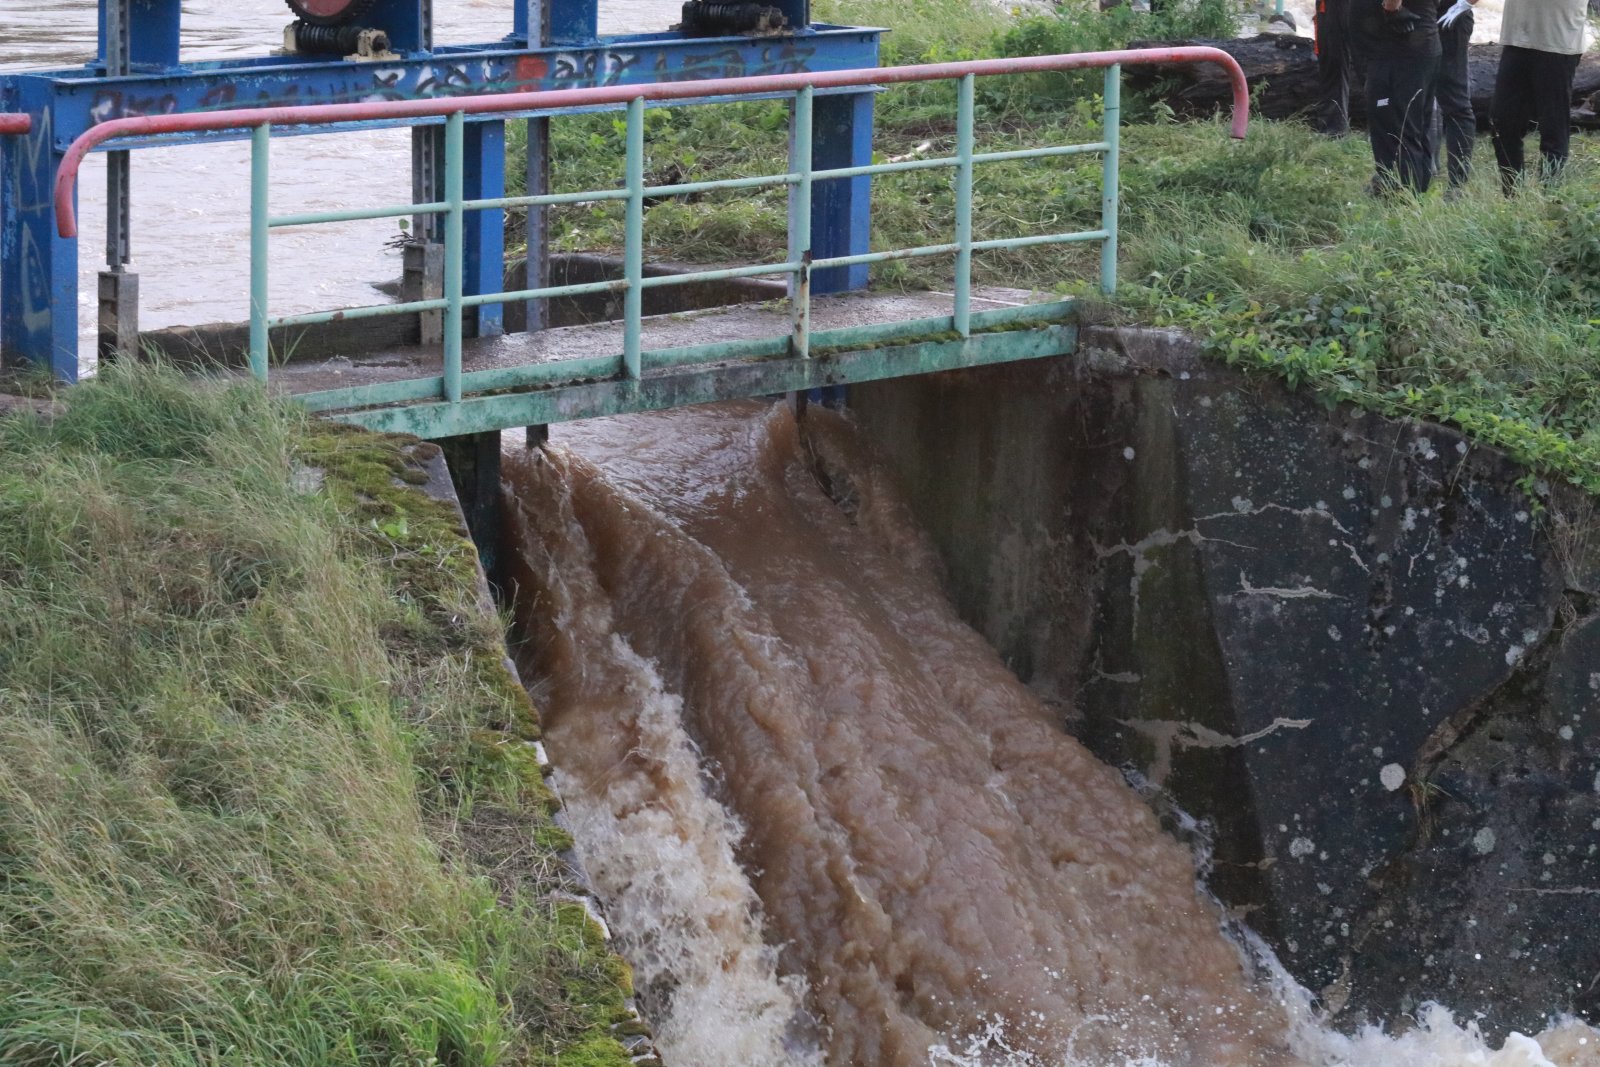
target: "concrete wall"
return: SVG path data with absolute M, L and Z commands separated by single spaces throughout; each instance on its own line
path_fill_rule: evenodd
M 1157 806 L 1173 802 L 1209 823 L 1210 885 L 1273 945 L 1292 972 L 1348 1018 L 1394 1016 L 1429 998 L 1487 1015 L 1488 1028 L 1537 1028 L 1548 1010 L 1595 1008 L 1594 961 L 1600 942 L 1600 731 L 1591 727 L 1600 680 L 1600 621 L 1594 620 L 1589 500 L 1565 492 L 1538 503 L 1517 486 L 1527 472 L 1448 429 L 1335 408 L 1201 359 L 1193 343 L 1166 332 L 1089 329 L 1077 357 L 853 387 L 849 405 L 897 475 L 946 560 L 952 598 L 1027 682 L 1062 705 L 1065 724 L 1101 755 L 1154 786 Z

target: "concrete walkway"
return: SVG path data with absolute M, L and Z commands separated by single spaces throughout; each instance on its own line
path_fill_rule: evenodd
M 270 371 L 275 386 L 295 394 L 392 382 L 441 374 L 443 354 L 438 346 L 409 346 L 375 351 L 364 356 L 295 361 Z M 618 354 L 623 350 L 623 323 L 609 322 L 464 341 L 463 370 L 469 372 Z M 749 304 L 644 318 L 644 349 L 681 347 L 739 340 L 757 341 L 790 334 L 790 311 L 786 300 L 763 304 Z M 944 292 L 846 294 L 813 298 L 812 330 L 819 331 L 878 323 L 902 322 L 951 315 L 953 298 Z M 972 311 L 977 312 L 1053 300 L 1053 296 L 1019 289 L 985 288 L 973 292 Z

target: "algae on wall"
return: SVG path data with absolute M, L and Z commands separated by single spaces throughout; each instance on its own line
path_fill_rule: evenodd
M 573 888 L 533 745 L 538 718 L 506 666 L 499 624 L 481 611 L 473 551 L 452 509 L 412 489 L 429 446 L 312 423 L 252 387 L 204 388 L 162 369 L 110 367 L 95 381 L 63 392 L 53 416 L 13 415 L 0 426 L 0 834 L 0 1057 L 21 1062 L 341 1064 L 627 1064 L 628 975 L 581 904 L 558 894 Z

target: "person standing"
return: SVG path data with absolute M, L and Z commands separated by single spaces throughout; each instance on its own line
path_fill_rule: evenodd
M 1314 128 L 1321 134 L 1338 137 L 1349 133 L 1349 95 L 1353 66 L 1349 35 L 1349 0 L 1317 0 L 1314 13 L 1314 46 L 1318 64 L 1319 98 L 1312 115 Z
M 1502 50 L 1491 107 L 1492 138 L 1504 188 L 1509 193 L 1524 170 L 1524 139 L 1533 120 L 1539 125 L 1543 177 L 1553 177 L 1567 161 L 1570 143 L 1570 113 L 1573 79 L 1584 48 L 1585 0 L 1506 0 L 1501 36 Z
M 1469 178 L 1476 135 L 1476 117 L 1472 106 L 1468 50 L 1475 24 L 1473 9 L 1478 0 L 1455 0 L 1455 4 L 1438 19 L 1441 55 L 1435 90 L 1446 158 L 1449 187 L 1452 191 L 1460 189 Z M 1429 155 L 1435 162 L 1438 158 L 1438 143 L 1436 138 Z
M 1437 0 L 1355 0 L 1359 5 L 1357 23 L 1367 64 L 1366 101 L 1369 135 L 1377 172 L 1371 185 L 1375 193 L 1388 194 L 1403 184 L 1418 193 L 1427 192 L 1433 172 L 1429 134 L 1434 107 L 1434 88 L 1441 57 Z

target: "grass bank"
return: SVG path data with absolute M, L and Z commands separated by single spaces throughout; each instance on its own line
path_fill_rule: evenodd
M 1474 181 L 1461 199 L 1446 203 L 1441 195 L 1377 201 L 1365 194 L 1372 163 L 1363 138 L 1322 139 L 1299 123 L 1256 122 L 1246 143 L 1232 143 L 1217 123 L 1178 123 L 1164 106 L 1135 98 L 1125 110 L 1121 288 L 1103 316 L 1181 326 L 1202 337 L 1216 358 L 1280 376 L 1294 385 L 1384 412 L 1452 422 L 1540 471 L 1600 492 L 1600 146 L 1590 135 L 1574 138 L 1574 161 L 1560 184 L 1501 197 L 1486 140 L 1480 144 Z M 1166 5 L 1162 14 L 1063 8 L 1055 15 L 1020 19 L 970 0 L 827 0 L 818 7 L 828 20 L 887 26 L 885 62 L 1077 51 L 1120 46 L 1133 39 L 1227 35 L 1235 9 L 1225 0 Z M 768 103 L 649 112 L 651 181 L 781 172 L 784 158 L 785 105 Z M 650 256 L 719 263 L 782 258 L 786 215 L 782 192 L 739 193 L 660 201 L 646 215 Z M 979 240 L 1091 226 L 1098 210 L 1099 165 L 1082 158 L 984 166 L 977 179 L 976 235 Z M 979 84 L 980 150 L 1095 140 L 1099 107 L 1095 75 L 987 79 Z M 875 181 L 873 245 L 883 249 L 948 241 L 955 225 L 948 173 L 926 170 Z M 951 153 L 953 96 L 948 86 L 896 88 L 878 97 L 878 158 Z M 622 127 L 604 114 L 556 124 L 557 188 L 574 190 L 621 180 Z M 1080 293 L 1092 300 L 1093 251 L 1037 248 L 979 256 L 979 282 Z M 557 215 L 555 244 L 563 249 L 619 250 L 621 209 L 609 205 L 565 209 Z M 876 287 L 949 288 L 948 263 L 921 259 L 875 268 Z
M 587 1067 L 628 1063 L 611 1029 L 624 1020 L 625 972 L 580 907 L 551 899 L 567 877 L 555 853 L 567 845 L 526 740 L 538 732 L 530 706 L 503 666 L 498 626 L 478 613 L 471 555 L 453 512 L 411 491 L 423 446 L 314 424 L 252 388 L 200 390 L 168 371 L 115 367 L 61 395 L 59 415 L 0 419 L 0 867 L 0 1061 L 19 1064 L 439 1065 L 558 1064 Z

